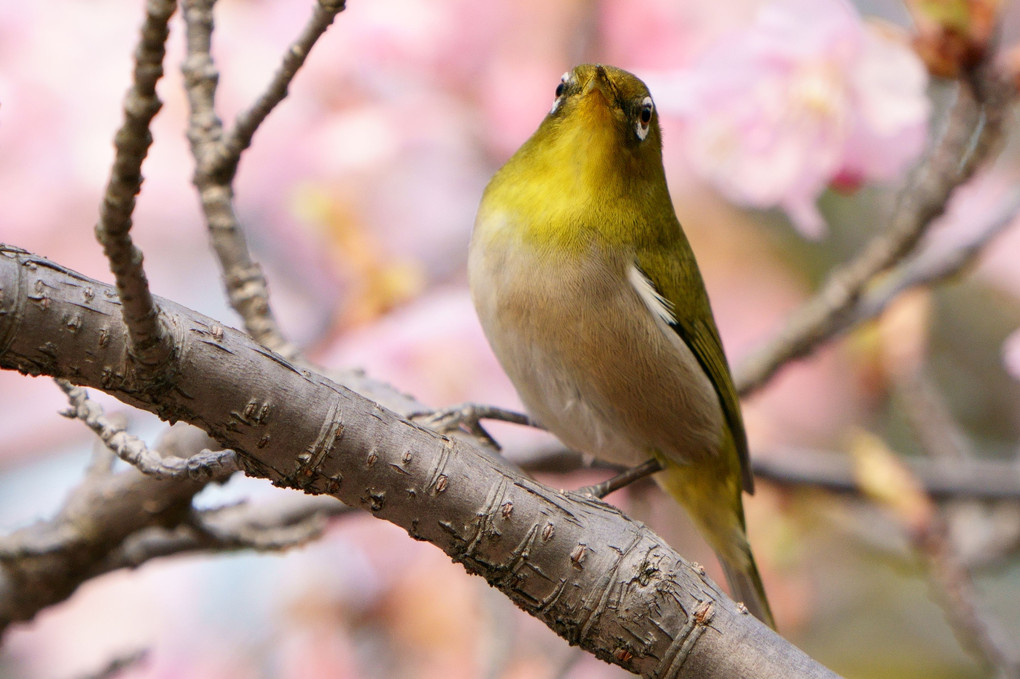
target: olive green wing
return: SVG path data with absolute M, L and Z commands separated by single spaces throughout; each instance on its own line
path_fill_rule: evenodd
M 645 278 L 661 305 L 657 313 L 690 349 L 711 380 L 717 394 L 739 458 L 744 490 L 753 494 L 753 477 L 751 473 L 747 438 L 743 423 L 739 401 L 712 312 L 702 278 L 689 245 L 681 231 L 680 240 L 665 248 L 659 247 L 654 252 L 646 250 L 637 252 L 636 268 Z

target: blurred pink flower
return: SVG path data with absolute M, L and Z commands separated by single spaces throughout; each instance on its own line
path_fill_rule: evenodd
M 644 0 L 637 9 L 633 0 L 603 0 L 599 5 L 600 21 L 599 28 L 601 42 L 598 57 L 610 63 L 625 63 L 633 69 L 675 67 L 689 63 L 696 58 L 724 32 L 731 32 L 735 26 L 742 26 L 752 22 L 760 7 L 771 0 L 727 0 L 712 3 L 694 0 Z
M 887 32 L 865 24 L 847 0 L 779 0 L 760 9 L 751 25 L 722 36 L 685 70 L 650 78 L 662 114 L 678 116 L 682 124 L 680 145 L 693 169 L 732 201 L 759 207 L 780 206 L 804 235 L 816 237 L 824 233 L 824 222 L 814 203 L 826 186 L 854 187 L 867 180 L 891 180 L 921 153 L 926 136 L 929 106 L 925 93 L 927 77 L 919 58 Z

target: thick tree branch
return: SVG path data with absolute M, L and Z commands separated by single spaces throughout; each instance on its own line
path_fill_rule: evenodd
M 173 534 L 181 527 L 193 527 L 191 504 L 193 497 L 207 484 L 186 478 L 167 481 L 144 475 L 134 468 L 118 473 L 112 471 L 112 454 L 104 447 L 99 449 L 83 480 L 69 493 L 64 505 L 53 519 L 39 522 L 0 539 L 0 634 L 13 622 L 29 620 L 40 610 L 67 598 L 85 581 L 114 569 L 140 564 L 148 559 L 129 560 L 147 554 L 150 559 L 160 554 L 135 548 L 137 541 L 144 536 Z M 179 425 L 170 428 L 159 440 L 159 447 L 170 454 L 185 458 L 213 443 L 200 429 Z M 280 517 L 293 516 L 295 512 L 286 512 Z
M 135 199 L 141 188 L 142 180 L 141 167 L 153 140 L 148 126 L 162 105 L 156 93 L 156 84 L 162 76 L 169 20 L 176 8 L 175 0 L 149 0 L 138 46 L 135 53 L 134 81 L 124 101 L 124 121 L 115 138 L 115 159 L 102 204 L 96 234 L 110 263 L 119 296 L 123 303 L 122 312 L 130 334 L 132 348 L 141 366 L 159 370 L 170 357 L 164 331 L 160 326 L 142 264 L 142 255 L 130 237 Z
M 239 454 L 247 474 L 268 478 L 275 484 L 330 495 L 403 527 L 413 538 L 430 541 L 573 644 L 646 677 L 829 677 L 833 676 L 721 594 L 715 585 L 646 527 L 600 501 L 557 492 L 527 478 L 500 458 L 423 428 L 314 373 L 297 368 L 240 333 L 162 299 L 159 304 L 166 326 L 172 329 L 178 361 L 159 389 L 148 389 L 130 378 L 135 372 L 115 297 L 105 286 L 38 257 L 9 248 L 0 253 L 0 367 L 36 375 L 48 374 L 97 388 L 168 419 L 193 423 Z M 71 332 L 62 320 L 71 308 L 81 312 L 81 323 Z M 28 296 L 37 289 L 48 290 L 46 305 Z

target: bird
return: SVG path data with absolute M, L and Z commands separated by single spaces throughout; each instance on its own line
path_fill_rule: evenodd
M 468 278 L 472 300 L 487 340 L 529 414 L 569 448 L 610 463 L 632 467 L 655 460 L 661 468 L 654 477 L 659 486 L 683 506 L 719 558 L 733 596 L 761 621 L 776 627 L 747 536 L 741 492 L 753 493 L 747 440 L 740 405 L 700 270 L 677 216 L 667 186 L 658 113 L 647 86 L 630 72 L 608 65 L 582 64 L 565 73 L 556 87 L 553 105 L 534 133 L 495 174 L 482 194 L 468 250 Z

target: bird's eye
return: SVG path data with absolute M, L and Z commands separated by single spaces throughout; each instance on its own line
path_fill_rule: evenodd
M 565 72 L 561 78 L 560 83 L 556 86 L 555 95 L 556 98 L 550 111 L 550 113 L 554 113 L 558 108 L 567 89 L 571 76 L 571 72 Z
M 646 96 L 641 102 L 640 110 L 636 124 L 636 134 L 642 142 L 647 136 L 649 131 L 654 109 L 654 105 L 651 98 Z

